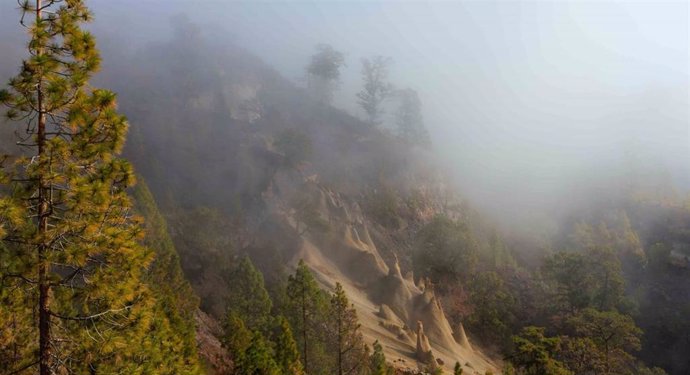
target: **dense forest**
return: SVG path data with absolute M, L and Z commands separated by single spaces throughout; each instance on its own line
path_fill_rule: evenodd
M 0 101 L 6 115 L 0 126 L 0 374 L 61 374 L 376 375 L 410 374 L 599 375 L 690 375 L 690 196 L 685 188 L 653 173 L 640 180 L 634 165 L 593 194 L 569 197 L 578 203 L 543 222 L 511 224 L 473 204 L 441 160 L 426 120 L 423 93 L 392 74 L 396 66 L 393 58 L 374 54 L 357 60 L 330 44 L 317 44 L 304 64 L 304 79 L 295 83 L 238 43 L 221 43 L 203 33 L 204 26 L 179 15 L 169 21 L 167 36 L 130 51 L 109 39 L 97 44 L 98 22 L 84 0 L 21 0 L 13 23 L 2 24 L 0 30 L 23 29 L 26 41 L 0 40 Z M 335 105 L 349 63 L 359 70 L 358 90 L 351 99 L 357 114 Z

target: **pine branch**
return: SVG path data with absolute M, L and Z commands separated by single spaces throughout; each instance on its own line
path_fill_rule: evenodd
M 56 317 L 60 319 L 67 320 L 78 321 L 93 320 L 97 318 L 102 317 L 107 315 L 129 310 L 133 307 L 133 305 L 129 305 L 119 309 L 111 309 L 95 314 L 87 316 L 76 316 L 72 317 L 59 314 L 49 311 L 50 315 Z
M 18 278 L 28 283 L 32 284 L 36 284 L 38 283 L 34 280 L 32 280 L 22 275 L 16 274 L 4 274 L 2 278 L 3 281 L 3 283 L 6 278 Z
M 38 364 L 40 362 L 37 360 L 35 361 L 30 363 L 24 366 L 13 371 L 11 371 L 5 374 L 6 375 L 12 375 L 17 374 L 29 368 Z

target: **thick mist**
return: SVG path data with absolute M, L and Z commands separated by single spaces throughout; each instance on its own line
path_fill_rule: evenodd
M 118 68 L 118 57 L 146 48 L 149 43 L 170 38 L 172 18 L 187 17 L 212 44 L 236 44 L 258 55 L 286 77 L 305 86 L 305 67 L 317 43 L 328 43 L 345 54 L 346 64 L 334 105 L 362 117 L 354 94 L 361 88 L 360 58 L 381 55 L 392 57 L 391 80 L 396 87 L 417 89 L 423 104 L 423 113 L 436 151 L 464 194 L 476 206 L 493 213 L 496 219 L 525 223 L 558 215 L 564 209 L 588 204 L 591 195 L 615 196 L 623 186 L 638 185 L 643 188 L 684 193 L 690 186 L 689 56 L 688 4 L 684 2 L 520 2 L 410 3 L 377 2 L 348 3 L 312 2 L 261 2 L 92 1 L 97 20 L 91 25 L 103 50 L 104 74 Z M 8 45 L 22 38 L 15 2 L 0 3 L 0 23 Z M 20 56 L 3 47 L 1 76 L 8 77 Z
M 82 113 L 99 111 L 91 100 L 73 100 L 50 84 L 69 72 L 40 61 L 22 66 L 23 78 L 42 80 L 33 93 L 51 119 L 35 138 L 39 146 L 62 136 L 68 145 L 38 151 L 22 148 L 17 136 L 31 134 L 34 120 L 0 123 L 0 318 L 19 311 L 25 315 L 0 345 L 0 365 L 23 366 L 22 352 L 47 356 L 22 332 L 36 331 L 31 311 L 42 311 L 37 333 L 45 342 L 45 317 L 88 323 L 107 315 L 65 316 L 58 309 L 89 312 L 50 289 L 69 285 L 81 301 L 81 285 L 102 281 L 99 277 L 73 282 L 85 270 L 109 263 L 130 274 L 150 275 L 150 297 L 161 303 L 164 320 L 150 319 L 149 340 L 167 343 L 161 360 L 208 361 L 208 375 L 253 369 L 244 360 L 265 362 L 283 346 L 291 359 L 279 373 L 297 373 L 302 359 L 306 374 L 333 373 L 336 358 L 341 359 L 343 316 L 354 328 L 346 341 L 379 342 L 387 358 L 408 375 L 457 366 L 475 374 L 531 372 L 667 374 L 690 373 L 690 163 L 690 6 L 687 2 L 481 1 L 454 2 L 352 1 L 277 1 L 85 0 L 96 19 L 84 26 L 95 34 L 102 59 L 101 71 L 87 82 L 117 92 L 118 110 L 131 120 L 122 156 L 133 164 L 139 184 L 129 191 L 143 222 L 143 243 L 155 257 L 150 267 L 129 239 L 104 240 L 103 250 L 81 232 L 109 223 L 113 208 L 130 215 L 117 181 L 119 202 L 82 211 L 88 202 L 108 202 L 105 183 L 112 184 L 110 128 L 123 129 L 107 115 L 92 122 Z M 0 82 L 16 75 L 29 45 L 15 0 L 0 1 Z M 67 26 L 54 37 L 68 56 L 88 47 L 70 37 L 81 33 Z M 328 292 L 341 285 L 352 305 L 338 294 L 321 310 L 317 285 Z M 124 289 L 123 307 L 108 308 L 103 314 L 125 314 L 133 294 Z M 43 104 L 44 93 L 67 100 L 57 111 Z M 388 60 L 389 85 L 372 83 Z M 168 325 L 185 343 L 182 351 L 166 335 Z M 99 359 L 73 363 L 102 373 Z M 282 315 L 280 331 L 286 334 L 275 337 L 271 315 Z M 82 1 L 36 2 L 40 5 L 82 5 Z M 41 218 L 36 231 L 22 209 Z M 110 252 L 138 259 L 109 262 Z M 2 100 L 11 106 L 23 102 L 3 93 Z M 305 321 L 306 298 L 310 299 L 312 322 Z M 32 51 L 46 58 L 57 57 L 42 47 Z M 386 95 L 383 116 L 376 109 L 378 99 Z M 367 367 L 367 356 L 357 354 L 356 362 Z M 104 155 L 104 163 L 92 162 L 94 152 Z M 148 353 L 131 347 L 144 362 Z M 342 308 L 354 305 L 357 317 Z

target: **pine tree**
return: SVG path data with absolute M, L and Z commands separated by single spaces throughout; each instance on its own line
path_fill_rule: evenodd
M 473 312 L 468 318 L 466 322 L 472 331 L 485 332 L 485 337 L 490 339 L 505 346 L 508 345 L 507 339 L 510 335 L 510 328 L 515 322 L 514 314 L 516 301 L 510 290 L 505 284 L 504 280 L 495 271 L 479 272 L 468 284 L 469 300 L 473 307 Z
M 356 311 L 350 303 L 344 290 L 340 283 L 336 283 L 336 287 L 330 301 L 329 320 L 331 328 L 331 336 L 334 341 L 333 347 L 336 349 L 337 362 L 337 371 L 338 375 L 348 375 L 356 372 L 362 364 L 364 355 L 364 346 Z
M 148 270 L 145 279 L 156 299 L 154 310 L 155 318 L 152 322 L 153 326 L 148 336 L 152 342 L 160 344 L 163 349 L 160 363 L 164 363 L 165 368 L 174 369 L 180 373 L 196 374 L 200 372 L 200 365 L 198 360 L 194 314 L 199 305 L 198 299 L 182 272 L 176 250 L 169 236 L 166 222 L 160 213 L 154 199 L 145 182 L 140 178 L 132 194 L 134 199 L 136 212 L 144 217 L 146 235 L 143 243 L 155 253 L 155 258 Z
M 373 345 L 373 352 L 370 357 L 369 362 L 369 369 L 371 375 L 391 375 L 393 372 L 392 368 L 387 364 L 385 355 L 383 352 L 383 348 L 381 344 L 376 340 Z
M 456 375 L 462 375 L 463 373 L 463 369 L 460 363 L 458 362 L 457 361 L 454 367 L 454 371 L 453 374 Z
M 10 251 L 4 242 L 0 242 L 0 303 L 0 321 L 3 325 L 3 329 L 0 329 L 0 368 L 10 371 L 15 371 L 35 365 L 35 359 L 33 355 L 36 345 L 35 328 L 32 320 L 27 318 L 33 315 L 33 306 L 30 293 L 23 293 L 15 288 L 22 285 L 8 275 L 18 271 L 24 262 L 14 256 L 15 251 Z M 20 206 L 6 197 L 0 197 L 0 238 L 4 238 L 12 222 L 22 222 Z M 0 182 L 6 183 L 8 179 L 0 169 Z
M 326 303 L 323 293 L 319 288 L 311 272 L 304 262 L 300 260 L 295 274 L 289 276 L 286 293 L 288 297 L 288 303 L 285 307 L 285 314 L 296 334 L 296 340 L 301 350 L 301 357 L 303 361 L 305 372 L 309 374 L 319 373 L 316 358 L 312 362 L 312 355 L 317 356 L 321 352 L 323 345 L 322 330 L 319 325 L 324 321 Z
M 616 374 L 623 373 L 634 365 L 634 357 L 629 353 L 640 350 L 642 330 L 636 326 L 634 321 L 630 316 L 621 314 L 615 311 L 598 311 L 592 308 L 588 308 L 583 310 L 576 315 L 568 319 L 568 323 L 579 336 L 590 339 L 599 350 L 603 360 L 603 374 Z
M 30 56 L 23 62 L 19 75 L 9 81 L 9 90 L 0 91 L 0 102 L 9 107 L 7 115 L 10 120 L 21 121 L 26 136 L 17 140 L 25 152 L 13 156 L 13 165 L 4 179 L 7 195 L 0 198 L 0 235 L 5 243 L 1 251 L 2 308 L 11 313 L 14 336 L 3 339 L 1 351 L 11 349 L 18 361 L 5 368 L 11 373 L 37 373 L 41 375 L 64 373 L 185 373 L 174 368 L 162 368 L 156 365 L 165 360 L 160 347 L 146 332 L 156 327 L 152 322 L 153 301 L 143 279 L 153 254 L 141 245 L 142 227 L 132 214 L 130 201 L 125 189 L 135 183 L 130 164 L 117 156 L 122 150 L 128 126 L 126 119 L 116 112 L 115 95 L 107 90 L 90 88 L 88 81 L 99 66 L 100 60 L 93 36 L 79 27 L 81 23 L 90 21 L 91 15 L 82 0 L 35 1 L 22 2 L 22 23 L 34 21 L 28 29 L 31 39 L 28 46 Z
M 224 347 L 228 349 L 232 353 L 235 363 L 240 363 L 251 343 L 252 337 L 252 332 L 248 330 L 244 322 L 239 315 L 239 314 L 234 311 L 230 311 L 224 323 L 224 336 L 222 342 Z
M 236 312 L 245 323 L 249 330 L 257 330 L 266 333 L 269 327 L 272 303 L 264 284 L 263 275 L 254 266 L 248 256 L 244 256 L 236 266 L 232 272 L 230 279 L 228 305 L 228 309 Z
M 249 345 L 241 359 L 237 364 L 236 375 L 280 375 L 281 371 L 273 358 L 273 352 L 263 336 L 260 332 L 254 332 Z
M 299 352 L 290 327 L 289 323 L 285 317 L 281 316 L 277 320 L 278 326 L 274 341 L 275 345 L 275 359 L 279 367 L 284 375 L 303 375 L 304 373 L 303 367 L 299 357 Z
M 561 349 L 561 339 L 558 337 L 549 337 L 545 336 L 545 328 L 530 326 L 522 329 L 520 336 L 513 336 L 514 351 L 510 358 L 511 362 L 519 373 L 527 375 L 541 375 L 545 374 L 560 375 L 572 375 L 572 372 L 561 362 L 556 359 Z

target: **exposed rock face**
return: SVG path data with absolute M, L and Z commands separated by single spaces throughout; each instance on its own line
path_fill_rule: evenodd
M 390 308 L 388 305 L 384 304 L 383 303 L 380 307 L 378 315 L 387 322 L 395 324 L 400 325 L 401 327 L 406 325 Z
M 424 333 L 423 324 L 421 321 L 418 321 L 416 331 L 417 338 L 416 351 L 416 356 L 419 361 L 424 363 L 429 364 L 433 363 L 434 358 L 431 347 L 427 337 Z
M 222 330 L 218 323 L 200 310 L 196 310 L 195 319 L 197 327 L 196 337 L 199 355 L 205 362 L 207 366 L 209 375 L 220 374 L 227 374 L 231 372 L 233 368 L 233 364 L 228 353 L 217 338 L 222 336 Z
M 391 264 L 385 263 L 372 239 L 366 219 L 356 201 L 320 185 L 315 177 L 307 178 L 294 172 L 278 173 L 265 197 L 270 212 L 295 230 L 298 222 L 294 210 L 290 208 L 289 198 L 295 194 L 309 194 L 315 201 L 315 214 L 328 224 L 328 229 L 322 231 L 312 230 L 298 234 L 301 244 L 291 260 L 295 265 L 301 258 L 310 267 L 323 287 L 329 289 L 334 287 L 336 282 L 340 282 L 357 310 L 365 339 L 370 344 L 377 339 L 381 342 L 387 357 L 400 359 L 407 366 L 417 363 L 434 366 L 438 364 L 470 363 L 480 372 L 491 370 L 497 373 L 496 367 L 488 359 L 457 340 L 429 281 L 423 279 L 418 287 L 411 276 L 403 277 L 395 255 Z M 451 367 L 440 365 L 450 371 Z
M 372 285 L 369 289 L 369 293 L 375 301 L 388 306 L 396 316 L 408 325 L 410 321 L 410 313 L 409 304 L 413 296 L 408 284 L 402 277 L 398 263 L 391 267 L 387 275 L 379 278 L 377 282 Z
M 457 342 L 464 348 L 470 351 L 472 351 L 473 350 L 468 339 L 464 329 L 464 327 L 462 323 L 460 323 L 457 327 L 454 333 L 454 336 Z

